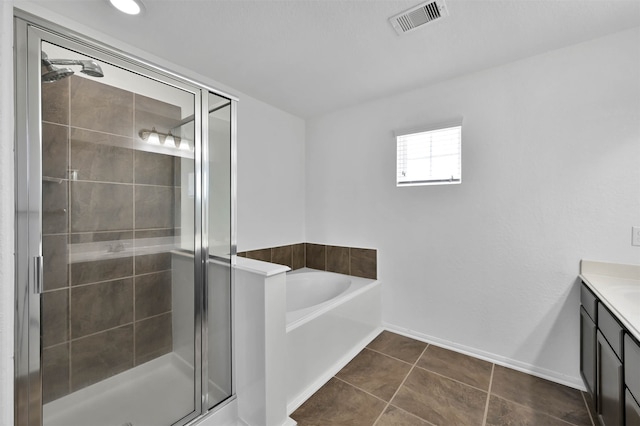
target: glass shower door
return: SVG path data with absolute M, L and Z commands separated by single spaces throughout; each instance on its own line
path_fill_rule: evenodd
M 42 211 L 41 220 L 43 271 L 41 322 L 43 425 L 48 426 L 171 425 L 196 412 L 200 355 L 195 336 L 196 262 L 196 178 L 194 114 L 199 105 L 196 94 L 94 58 L 85 53 L 43 41 L 41 45 L 41 127 Z
M 16 107 L 16 285 L 15 396 L 16 424 L 32 426 L 103 426 L 184 425 L 233 398 L 231 302 L 233 272 L 232 261 L 236 249 L 234 240 L 236 100 L 210 92 L 207 87 L 140 62 L 124 54 L 40 19 L 15 12 Z
M 206 376 L 207 380 L 207 407 L 211 408 L 232 395 L 231 354 L 231 286 L 232 278 L 231 259 L 235 249 L 232 239 L 232 154 L 232 101 L 212 93 L 208 93 L 208 137 L 207 156 L 208 184 L 207 193 L 209 198 L 207 203 L 208 243 L 207 276 L 207 315 L 205 340 L 207 344 Z

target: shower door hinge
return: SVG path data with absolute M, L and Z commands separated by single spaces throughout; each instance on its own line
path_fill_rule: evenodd
M 42 294 L 43 288 L 43 256 L 35 256 L 34 259 L 34 290 L 35 294 Z

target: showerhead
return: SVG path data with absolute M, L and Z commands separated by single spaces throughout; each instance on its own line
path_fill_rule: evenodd
M 82 67 L 81 72 L 92 77 L 104 77 L 104 73 L 98 63 L 93 60 L 80 60 L 58 59 L 49 59 L 46 53 L 42 51 L 42 63 L 47 69 L 47 73 L 42 75 L 42 82 L 54 82 L 74 74 L 73 70 L 67 67 L 63 68 L 58 68 L 53 65 L 78 65 Z
M 52 65 L 48 58 L 47 54 L 44 52 L 42 52 L 42 65 L 46 67 L 47 72 L 42 75 L 42 81 L 47 83 L 51 82 L 55 82 L 71 75 L 75 72 L 69 68 L 58 68 Z
M 104 74 L 99 64 L 92 60 L 80 60 L 79 62 L 82 67 L 81 72 L 92 77 L 104 77 Z
M 48 72 L 42 75 L 42 81 L 46 83 L 58 81 L 67 77 L 75 73 L 69 68 L 57 68 L 51 65 L 47 67 Z

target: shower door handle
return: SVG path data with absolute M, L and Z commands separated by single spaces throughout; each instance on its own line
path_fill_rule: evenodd
M 35 256 L 34 259 L 34 294 L 42 294 L 43 288 L 43 256 Z

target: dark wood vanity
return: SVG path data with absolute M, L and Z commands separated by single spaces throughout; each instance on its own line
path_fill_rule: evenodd
M 638 340 L 622 321 L 592 289 L 593 283 L 582 281 L 581 292 L 580 323 L 581 330 L 580 351 L 580 370 L 586 387 L 594 402 L 599 422 L 604 426 L 631 425 L 640 426 L 640 345 Z M 640 305 L 636 308 L 640 310 Z

